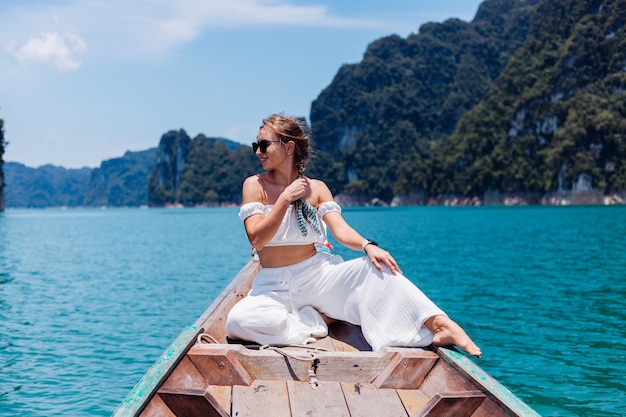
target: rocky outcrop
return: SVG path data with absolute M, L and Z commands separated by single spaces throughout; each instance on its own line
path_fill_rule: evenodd
M 423 197 L 417 198 L 413 195 L 409 196 L 395 196 L 390 205 L 395 206 L 406 206 L 417 205 L 440 206 L 513 206 L 546 205 L 560 206 L 573 205 L 619 205 L 626 204 L 626 190 L 617 191 L 607 195 L 598 190 L 570 190 L 545 193 L 527 192 L 503 193 L 495 191 L 484 193 L 482 197 L 476 196 L 472 197 L 450 194 L 427 198 Z M 345 200 L 348 205 L 358 201 L 350 200 Z M 351 204 L 355 205 L 371 205 L 369 204 Z
M 228 205 L 241 202 L 241 186 L 243 179 L 259 170 L 258 159 L 250 147 L 222 138 L 214 138 L 199 134 L 192 139 L 182 130 L 169 132 L 162 136 L 156 155 L 155 164 L 148 183 L 148 206 L 153 207 L 212 207 Z
M 149 178 L 148 185 L 148 205 L 151 207 L 161 207 L 179 204 L 180 191 L 180 187 L 182 180 L 181 176 L 189 149 L 191 140 L 184 130 L 170 131 L 164 134 L 161 138 L 156 153 L 154 166 Z
M 148 176 L 152 171 L 155 159 L 156 147 L 144 151 L 126 152 L 123 157 L 110 159 L 102 162 L 99 168 L 95 168 L 91 173 L 90 180 L 85 193 L 84 204 L 90 206 L 134 207 L 147 205 Z
M 626 40 L 626 0 L 602 1 L 574 0 L 543 0 L 538 5 L 527 40 L 510 61 L 482 102 L 466 113 L 460 120 L 456 130 L 438 154 L 441 158 L 433 164 L 442 174 L 434 194 L 449 192 L 471 195 L 483 195 L 493 189 L 511 197 L 505 200 L 512 204 L 526 202 L 552 204 L 601 204 L 605 201 L 618 201 L 619 191 L 626 187 L 626 157 L 624 121 L 626 117 L 626 56 L 623 51 Z
M 310 117 L 315 147 L 331 157 L 312 159 L 311 176 L 324 178 L 333 192 L 354 194 L 354 188 L 389 202 L 399 192 L 410 194 L 427 188 L 429 173 L 426 165 L 432 143 L 450 135 L 463 114 L 482 99 L 516 50 L 523 45 L 530 27 L 530 19 L 539 0 L 485 0 L 471 23 L 452 18 L 442 23 L 428 23 L 421 26 L 419 32 L 404 38 L 394 35 L 376 40 L 369 45 L 361 62 L 341 67 L 330 84 L 312 104 Z

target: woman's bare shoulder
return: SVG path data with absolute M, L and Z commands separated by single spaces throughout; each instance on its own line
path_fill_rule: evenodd
M 259 182 L 260 180 L 260 175 L 263 175 L 261 174 L 254 174 L 256 175 L 252 175 L 246 178 L 243 183 L 245 187 L 245 185 L 255 184 Z
M 247 177 L 244 181 L 242 189 L 242 197 L 243 203 L 254 202 L 264 202 L 264 194 L 262 182 L 262 174 L 258 174 Z
M 324 181 L 317 179 L 312 179 L 308 178 L 312 192 L 318 204 L 328 201 L 333 199 L 332 193 Z

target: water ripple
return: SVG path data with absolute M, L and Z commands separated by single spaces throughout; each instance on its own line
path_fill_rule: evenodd
M 184 326 L 192 324 L 247 260 L 248 245 L 235 209 L 204 209 L 200 210 L 41 210 L 9 211 L 0 217 L 0 388 L 0 408 L 6 416 L 108 416 Z M 477 363 L 544 416 L 626 416 L 626 279 L 626 264 L 618 237 L 626 235 L 626 208 L 436 208 L 345 209 L 345 216 L 356 229 L 375 239 L 394 254 L 406 274 L 471 334 L 485 354 Z M 361 255 L 339 249 L 345 259 Z

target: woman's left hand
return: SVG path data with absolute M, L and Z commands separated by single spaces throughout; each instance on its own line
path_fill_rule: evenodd
M 379 271 L 383 272 L 383 265 L 387 266 L 391 273 L 395 275 L 397 273 L 403 274 L 397 263 L 390 253 L 383 249 L 377 246 L 373 245 L 366 245 L 365 251 L 369 259 L 372 263 Z

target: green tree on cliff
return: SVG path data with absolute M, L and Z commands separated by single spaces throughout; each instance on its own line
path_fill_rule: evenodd
M 327 179 L 332 192 L 376 197 L 389 201 L 395 195 L 429 190 L 431 181 L 428 162 L 433 145 L 450 135 L 463 114 L 481 101 L 512 56 L 525 42 L 537 1 L 485 0 L 471 23 L 452 18 L 442 23 L 428 23 L 421 26 L 419 32 L 404 38 L 394 35 L 378 39 L 369 45 L 360 63 L 343 65 L 331 83 L 312 104 L 310 118 L 315 148 L 320 151 L 319 156 L 311 161 L 310 175 Z
M 572 189 L 585 180 L 595 189 L 608 193 L 626 188 L 626 72 L 626 0 L 600 2 L 592 0 L 544 0 L 539 4 L 528 40 L 511 60 L 482 102 L 461 118 L 453 135 L 439 145 L 430 162 L 433 169 L 433 195 L 449 193 L 478 196 L 490 190 L 509 193 L 522 192 L 542 193 Z

